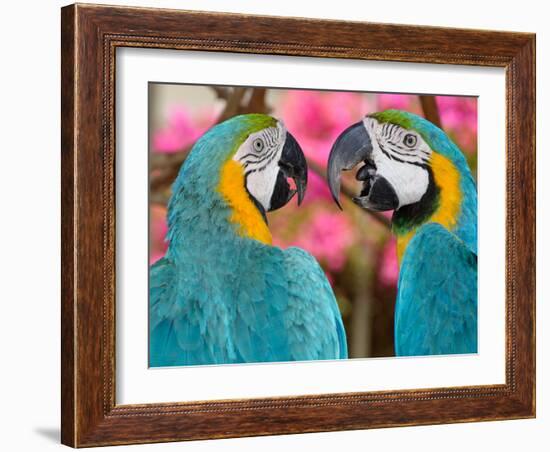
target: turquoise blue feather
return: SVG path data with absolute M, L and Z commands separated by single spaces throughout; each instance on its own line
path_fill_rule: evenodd
M 443 354 L 477 353 L 477 255 L 454 234 L 436 223 L 430 223 L 421 227 L 410 243 L 403 258 L 399 277 L 397 302 L 395 316 L 395 351 L 398 356 L 413 356 Z
M 423 118 L 416 115 L 400 111 L 390 111 L 380 114 L 405 128 L 417 131 L 432 149 L 450 160 L 460 175 L 461 204 L 455 227 L 448 229 L 437 223 L 427 223 L 419 227 L 406 248 L 400 267 L 395 315 L 395 351 L 398 356 L 413 356 L 443 354 L 474 353 L 478 352 L 477 291 L 477 192 L 475 183 L 464 155 L 442 130 Z
M 231 209 L 217 191 L 221 167 L 250 133 L 262 125 L 264 115 L 247 115 L 234 118 L 211 129 L 196 143 L 184 164 L 173 186 L 173 194 L 168 207 L 169 247 L 165 257 L 150 267 L 149 365 L 153 367 L 164 366 L 285 361 L 347 358 L 347 351 L 344 330 L 334 295 L 324 273 L 312 256 L 297 248 L 282 249 L 239 235 L 230 221 Z

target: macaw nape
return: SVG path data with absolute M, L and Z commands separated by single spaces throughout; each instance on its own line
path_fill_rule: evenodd
M 303 250 L 294 247 L 283 249 L 273 245 L 265 214 L 286 205 L 297 193 L 298 203 L 302 201 L 307 183 L 307 167 L 304 155 L 298 143 L 281 122 L 267 115 L 249 114 L 234 117 L 210 129 L 196 143 L 185 161 L 173 186 L 168 208 L 168 250 L 164 257 L 150 267 L 149 362 L 150 367 L 185 365 L 264 362 L 347 358 L 347 346 L 341 316 L 331 287 L 324 273 L 314 258 Z M 291 177 L 295 182 L 294 190 L 288 183 Z
M 362 208 L 377 211 L 393 210 L 392 229 L 397 238 L 398 261 L 400 265 L 394 323 L 394 342 L 396 355 L 407 356 L 471 353 L 477 353 L 477 194 L 475 184 L 464 155 L 443 131 L 427 120 L 411 113 L 393 110 L 367 115 L 363 120 L 349 127 L 336 140 L 329 156 L 328 179 L 333 197 L 338 204 L 341 171 L 352 169 L 361 163 L 355 177 L 362 182 L 362 189 L 353 201 Z

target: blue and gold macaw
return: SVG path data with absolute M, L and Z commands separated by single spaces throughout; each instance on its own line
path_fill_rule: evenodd
M 361 192 L 353 201 L 363 208 L 378 211 L 393 210 L 392 229 L 397 237 L 397 250 L 400 267 L 395 314 L 395 353 L 401 356 L 471 353 L 477 353 L 477 195 L 475 183 L 463 154 L 444 132 L 430 122 L 413 114 L 394 109 L 370 115 L 345 130 L 334 143 L 329 159 L 328 170 L 329 184 L 334 198 L 338 204 L 341 171 L 350 169 L 363 162 L 355 177 L 363 183 Z
M 297 192 L 299 204 L 302 200 L 307 184 L 306 160 L 298 143 L 281 122 L 267 115 L 251 114 L 234 117 L 213 127 L 197 141 L 183 165 L 173 187 L 168 209 L 169 245 L 166 255 L 150 268 L 149 363 L 151 367 L 166 366 L 347 358 L 346 338 L 336 300 L 326 276 L 314 258 L 303 250 L 293 247 L 284 250 L 273 245 L 265 213 L 285 206 Z M 295 179 L 296 189 L 291 189 L 287 178 Z

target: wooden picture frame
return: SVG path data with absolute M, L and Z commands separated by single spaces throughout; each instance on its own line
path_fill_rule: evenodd
M 76 447 L 358 429 L 457 422 L 526 418 L 535 417 L 535 38 L 534 34 L 256 16 L 76 4 L 62 8 L 62 369 L 62 443 Z M 506 188 L 506 383 L 501 385 L 318 395 L 312 396 L 119 406 L 115 402 L 115 104 L 115 51 L 119 46 L 337 58 L 500 67 L 506 68 Z

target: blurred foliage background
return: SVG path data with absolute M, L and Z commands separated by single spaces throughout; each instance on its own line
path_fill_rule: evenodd
M 159 84 L 151 83 L 149 87 L 150 213 L 150 263 L 154 262 L 164 255 L 166 248 L 166 205 L 170 195 L 170 187 L 194 142 L 211 126 L 235 115 L 252 112 L 267 113 L 283 120 L 287 128 L 299 142 L 308 160 L 309 170 L 308 189 L 302 206 L 298 208 L 295 200 L 283 208 L 267 215 L 275 244 L 284 248 L 293 245 L 306 249 L 317 258 L 329 278 L 338 300 L 347 332 L 350 358 L 393 356 L 393 319 L 398 269 L 395 245 L 389 226 L 391 213 L 375 214 L 359 209 L 348 196 L 360 190 L 351 173 L 344 181 L 342 199 L 344 211 L 340 212 L 331 198 L 324 176 L 329 151 L 336 137 L 347 127 L 369 113 L 394 108 L 422 115 L 444 129 L 465 153 L 475 178 L 477 166 L 477 99 L 473 97 L 433 96 L 236 87 Z

